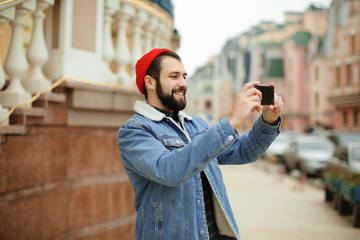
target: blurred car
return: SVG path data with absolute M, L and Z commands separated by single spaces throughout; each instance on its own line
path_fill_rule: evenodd
M 290 139 L 295 137 L 296 135 L 295 133 L 291 132 L 281 132 L 270 146 L 265 153 L 267 159 L 274 163 L 280 163 L 284 164 L 284 156 L 283 156 L 285 151 L 288 147 L 289 145 Z
M 348 168 L 353 171 L 358 172 L 360 172 L 360 142 L 354 142 L 350 143 L 347 143 L 342 146 L 337 147 L 336 150 L 333 155 L 328 161 L 331 162 L 336 162 Z
M 337 131 L 333 131 L 328 133 L 327 134 L 327 138 L 328 138 L 337 146 L 342 146 L 347 144 L 348 143 L 360 142 L 360 133 L 354 132 L 345 132 Z
M 286 168 L 289 171 L 294 169 L 298 169 L 310 175 L 319 175 L 326 165 L 326 161 L 333 155 L 335 149 L 335 145 L 327 138 L 322 136 L 310 136 L 305 135 L 295 138 L 290 141 L 289 146 L 284 153 L 284 160 Z

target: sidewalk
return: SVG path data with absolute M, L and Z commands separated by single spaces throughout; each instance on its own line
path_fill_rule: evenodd
M 324 202 L 324 194 L 323 190 L 310 185 L 304 185 L 302 191 L 293 189 L 298 187 L 298 181 L 285 175 L 281 177 L 272 166 L 268 172 L 264 170 L 266 165 L 263 161 L 243 166 L 221 166 L 224 180 L 233 210 L 238 224 L 240 235 L 243 240 L 356 240 L 360 240 L 360 229 L 353 228 L 353 216 L 346 217 L 340 216 L 330 203 Z

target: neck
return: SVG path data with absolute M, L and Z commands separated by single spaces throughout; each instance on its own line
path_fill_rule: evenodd
M 161 101 L 157 96 L 155 98 L 152 94 L 151 97 L 149 94 L 147 101 L 146 99 L 147 104 L 148 104 L 158 109 L 164 110 L 169 112 L 173 112 L 173 110 L 168 108 L 163 105 Z
M 156 109 L 162 113 L 165 114 L 166 117 L 171 117 L 173 120 L 178 121 L 179 121 L 178 113 L 180 112 L 176 111 L 170 111 L 163 109 L 153 106 Z

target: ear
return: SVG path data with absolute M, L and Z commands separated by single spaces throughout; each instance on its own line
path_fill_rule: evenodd
M 154 79 L 148 75 L 147 74 L 144 78 L 145 85 L 148 90 L 155 90 L 156 88 L 156 83 L 155 79 Z

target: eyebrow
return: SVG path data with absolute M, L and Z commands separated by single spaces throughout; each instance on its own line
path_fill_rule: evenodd
M 188 75 L 185 71 L 183 74 L 181 72 L 175 71 L 171 71 L 173 72 L 168 73 L 168 75 L 175 74 L 183 75 L 187 76 Z

